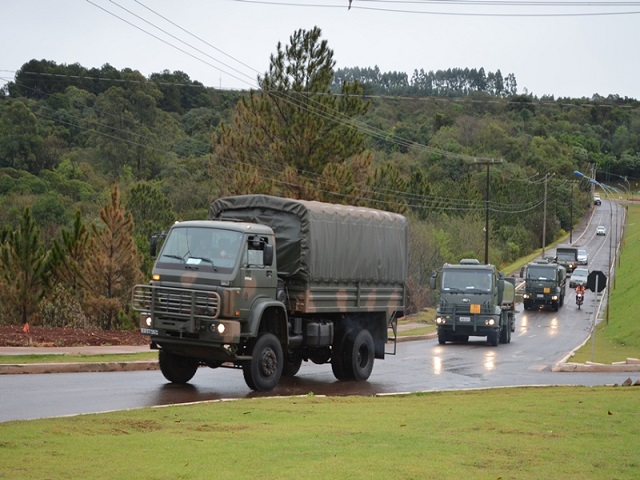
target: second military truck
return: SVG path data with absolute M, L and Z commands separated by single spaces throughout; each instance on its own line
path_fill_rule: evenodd
M 403 315 L 406 294 L 405 285 L 408 267 L 407 221 L 402 215 L 374 209 L 258 195 L 241 195 L 218 199 L 210 205 L 209 220 L 180 222 L 172 226 L 159 253 L 148 285 L 137 285 L 133 292 L 133 307 L 141 313 L 141 332 L 150 336 L 152 348 L 159 348 L 159 365 L 164 376 L 173 383 L 186 383 L 192 378 L 199 366 L 240 368 L 248 387 L 258 391 L 269 391 L 277 385 L 281 375 L 294 376 L 304 360 L 319 364 L 330 363 L 335 377 L 340 380 L 366 380 L 372 371 L 374 358 L 383 359 L 388 340 L 395 339 L 396 319 Z
M 551 263 L 547 260 L 539 260 L 539 261 L 531 263 L 526 267 L 525 286 L 523 297 L 523 301 L 524 309 L 527 310 L 539 307 L 551 307 L 555 312 L 564 304 L 566 280 L 566 270 L 564 266 L 555 263 Z
M 482 265 L 475 259 L 462 259 L 459 264 L 445 264 L 440 271 L 441 275 L 439 294 L 440 298 L 436 314 L 438 340 L 441 345 L 448 341 L 467 342 L 470 336 L 486 336 L 489 344 L 493 346 L 511 341 L 511 333 L 515 331 L 515 279 L 505 276 L 493 265 Z M 435 290 L 438 274 L 437 270 L 431 278 L 430 287 Z

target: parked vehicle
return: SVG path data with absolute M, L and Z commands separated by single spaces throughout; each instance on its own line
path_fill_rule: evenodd
M 248 387 L 257 391 L 269 391 L 277 385 L 282 375 L 294 376 L 304 360 L 319 364 L 330 363 L 335 377 L 340 380 L 366 380 L 372 371 L 374 358 L 383 359 L 386 353 L 394 353 L 398 317 L 402 316 L 405 303 L 408 262 L 407 220 L 402 215 L 366 208 L 289 199 L 263 195 L 243 195 L 217 199 L 210 205 L 209 220 L 180 222 L 172 226 L 159 253 L 149 285 L 136 285 L 133 291 L 133 308 L 141 313 L 140 331 L 149 336 L 152 348 L 159 349 L 159 366 L 166 379 L 174 383 L 188 383 L 200 366 L 241 368 Z M 389 339 L 394 352 L 385 352 Z M 204 243 L 204 250 L 196 251 L 199 243 Z M 155 240 L 151 252 L 155 256 Z
M 606 228 L 603 226 L 598 226 L 596 230 L 596 235 L 599 236 L 606 236 Z
M 481 265 L 477 259 L 462 259 L 459 264 L 446 264 L 440 269 L 441 275 L 439 292 L 440 299 L 436 314 L 438 340 L 441 345 L 449 341 L 467 342 L 470 336 L 486 336 L 489 344 L 496 347 L 500 343 L 511 343 L 511 333 L 515 331 L 515 278 L 506 277 L 493 265 Z M 435 271 L 430 280 L 430 287 L 435 290 L 439 271 Z
M 541 307 L 550 307 L 556 312 L 564 304 L 566 281 L 566 269 L 561 265 L 555 263 L 551 263 L 547 260 L 541 260 L 529 264 L 526 269 L 525 284 L 523 296 L 523 305 L 525 310 Z
M 569 286 L 572 289 L 579 285 L 586 286 L 588 278 L 589 273 L 588 269 L 580 267 L 575 269 L 572 274 L 570 279 Z
M 583 249 L 579 249 L 578 251 L 577 260 L 578 265 L 588 265 L 588 255 L 587 251 Z

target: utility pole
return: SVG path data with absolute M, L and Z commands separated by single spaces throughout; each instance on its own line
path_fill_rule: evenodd
M 544 178 L 544 187 L 543 210 L 543 221 L 542 244 L 542 253 L 541 257 L 544 259 L 545 255 L 546 239 L 546 227 L 547 205 L 548 183 L 549 179 L 556 174 L 546 174 Z
M 484 263 L 488 265 L 489 263 L 489 216 L 490 194 L 490 180 L 489 169 L 490 165 L 498 164 L 502 164 L 504 162 L 502 160 L 492 159 L 482 159 L 474 158 L 471 162 L 480 165 L 486 165 L 486 181 L 485 204 L 485 242 Z

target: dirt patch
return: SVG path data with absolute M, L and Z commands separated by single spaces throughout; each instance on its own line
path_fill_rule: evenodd
M 12 326 L 0 325 L 0 346 L 28 346 L 51 347 L 90 346 L 121 345 L 149 345 L 149 338 L 138 331 L 107 331 L 92 329 L 55 328 L 36 326 L 30 326 L 28 334 L 24 332 L 22 326 Z

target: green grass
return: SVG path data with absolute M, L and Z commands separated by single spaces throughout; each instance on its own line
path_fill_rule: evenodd
M 23 479 L 241 479 L 454 479 L 553 479 L 558 480 L 594 478 L 636 479 L 640 470 L 640 454 L 637 447 L 640 418 L 640 393 L 636 387 L 544 387 L 432 393 L 385 397 L 295 397 L 218 402 L 31 421 L 17 421 L 0 424 L 0 478 Z
M 638 318 L 640 284 L 640 205 L 629 205 L 628 214 L 618 266 L 613 284 L 609 281 L 610 294 L 609 317 L 607 322 L 605 309 L 602 322 L 596 328 L 595 342 L 589 341 L 577 351 L 570 361 L 580 363 L 587 361 L 593 361 L 599 363 L 610 363 L 624 361 L 628 358 L 640 358 L 640 322 Z

